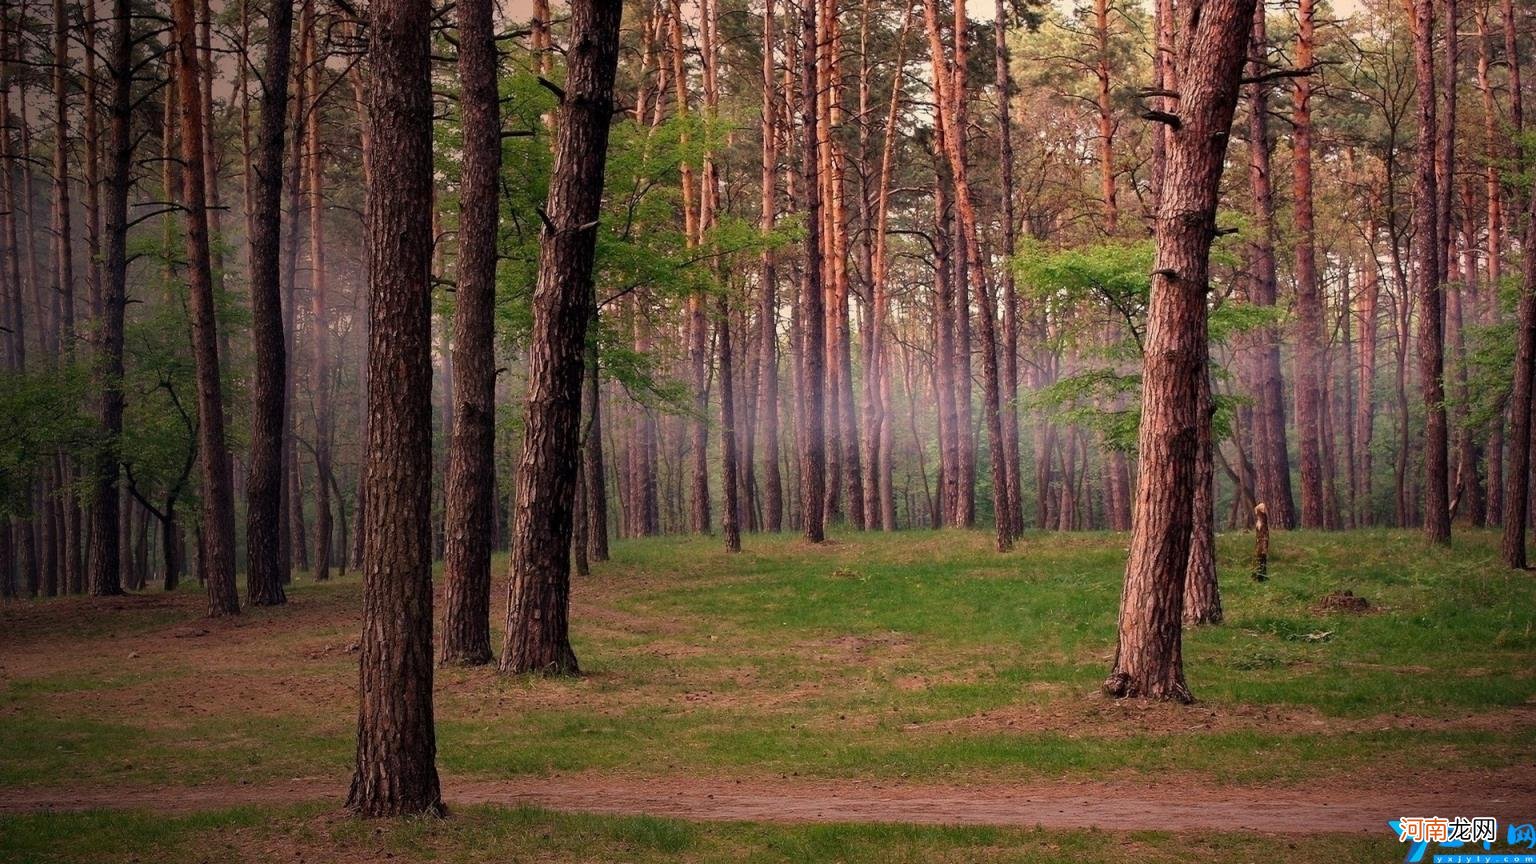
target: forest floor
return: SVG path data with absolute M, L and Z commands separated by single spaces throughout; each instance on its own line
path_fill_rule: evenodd
M 573 588 L 573 642 L 586 674 L 577 680 L 503 678 L 490 669 L 439 669 L 437 683 L 439 759 L 454 820 L 369 826 L 336 815 L 352 757 L 360 584 L 352 574 L 321 585 L 301 576 L 286 607 L 250 610 L 233 621 L 205 621 L 197 587 L 104 600 L 76 598 L 0 605 L 0 861 L 511 859 L 537 854 L 546 860 L 1250 860 L 1389 861 L 1403 855 L 1384 820 L 1414 813 L 1536 819 L 1536 578 L 1498 567 L 1496 535 L 1463 531 L 1452 550 L 1427 549 L 1415 532 L 1277 533 L 1266 584 L 1247 578 L 1249 536 L 1222 535 L 1219 545 L 1227 623 L 1186 635 L 1187 678 L 1200 702 L 1190 707 L 1108 702 L 1096 692 L 1111 658 L 1125 536 L 1029 534 L 1010 555 L 994 554 L 984 531 L 839 536 L 825 547 L 749 534 L 743 556 L 725 556 L 715 538 L 626 541 Z M 1369 602 L 1363 614 L 1326 598 L 1347 591 Z

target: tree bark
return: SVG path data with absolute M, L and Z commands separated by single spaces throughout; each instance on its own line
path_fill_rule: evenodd
M 993 455 L 991 463 L 995 522 L 996 547 L 1001 552 L 1011 548 L 1013 539 L 1007 505 L 1007 483 L 1002 455 L 1002 432 L 995 307 L 984 268 L 973 199 L 967 173 L 963 103 L 965 99 L 965 68 L 968 61 L 968 21 L 962 2 L 955 9 L 954 58 L 952 74 L 945 75 L 935 0 L 924 0 L 940 112 L 945 115 L 944 139 L 955 187 L 956 206 L 969 282 L 975 293 L 983 373 L 983 414 Z
M 1167 162 L 1156 227 L 1157 249 L 1145 352 L 1139 454 L 1140 473 L 1131 546 L 1121 604 L 1116 655 L 1104 689 L 1109 695 L 1191 701 L 1183 675 L 1181 613 L 1190 546 L 1200 429 L 1210 418 L 1201 412 L 1201 381 L 1208 373 L 1207 305 L 1210 244 L 1216 233 L 1215 216 L 1220 179 L 1255 7 L 1253 0 L 1206 0 L 1180 5 L 1176 59 L 1181 94 L 1177 125 L 1170 124 Z
M 806 249 L 800 303 L 800 374 L 799 389 L 801 522 L 806 540 L 817 544 L 825 539 L 825 519 L 826 453 L 824 399 L 826 344 L 822 273 L 822 214 L 817 95 L 817 7 L 826 0 L 806 0 L 802 4 L 800 106 L 802 114 L 802 193 L 805 197 Z
M 247 487 L 247 599 L 254 605 L 279 605 L 286 602 L 283 584 L 288 565 L 284 559 L 280 534 L 288 514 L 283 510 L 284 454 L 287 346 L 283 320 L 280 273 L 281 199 L 294 0 L 270 0 L 267 12 L 267 35 L 262 77 L 262 108 L 258 140 L 252 213 L 253 233 L 250 240 L 250 283 L 254 366 L 252 418 Z
M 1255 433 L 1258 470 L 1258 495 L 1273 511 L 1279 525 L 1288 529 L 1297 525 L 1286 436 L 1284 383 L 1278 335 L 1273 325 L 1259 329 L 1254 341 L 1257 394 Z M 1252 281 L 1249 300 L 1259 307 L 1274 307 L 1277 298 L 1275 239 L 1275 209 L 1271 179 L 1271 142 L 1267 119 L 1269 113 L 1268 86 L 1258 81 L 1249 88 L 1249 177 L 1257 224 L 1252 251 Z M 1248 74 L 1257 77 L 1267 71 L 1267 39 L 1264 4 L 1255 4 Z
M 611 117 L 622 4 L 616 0 L 576 0 L 571 5 L 571 39 L 567 48 L 568 70 L 557 127 L 554 164 L 542 238 L 528 362 L 528 393 L 523 444 L 517 477 L 517 500 L 502 671 L 514 673 L 578 674 L 579 670 L 568 636 L 570 545 L 573 496 L 579 467 L 579 430 L 584 351 L 594 303 L 592 272 Z
M 441 662 L 480 666 L 491 661 L 490 614 L 491 521 L 494 517 L 495 471 L 495 384 L 494 329 L 499 179 L 501 155 L 499 98 L 492 0 L 461 0 L 458 7 L 460 100 L 463 134 L 453 345 L 453 416 L 445 499 L 444 616 Z
M 1510 408 L 1511 424 L 1506 465 L 1501 555 L 1505 565 L 1512 569 L 1528 569 L 1526 539 L 1529 505 L 1533 395 L 1533 380 L 1536 376 L 1536 255 L 1523 255 L 1522 277 L 1517 315 L 1517 350 L 1514 384 Z M 1512 0 L 1504 0 L 1502 6 L 1504 25 L 1514 164 L 1524 164 L 1523 136 L 1525 130 L 1515 11 Z M 1527 211 L 1521 239 L 1523 250 L 1536 248 L 1536 194 L 1527 193 L 1522 205 Z
M 226 440 L 208 220 L 205 192 L 203 105 L 198 55 L 195 0 L 174 0 L 172 7 L 177 48 L 178 101 L 181 115 L 182 178 L 189 298 L 198 398 L 198 442 L 202 495 L 202 521 L 201 568 L 205 575 L 209 615 L 215 617 L 239 613 L 239 596 L 235 580 L 235 532 L 229 456 Z
M 124 368 L 124 316 L 127 300 L 127 204 L 133 143 L 131 123 L 131 68 L 132 22 L 129 0 L 113 0 L 113 25 L 110 66 L 113 73 L 109 110 L 106 277 L 103 295 L 97 362 L 102 388 L 100 404 L 101 427 L 109 445 L 99 450 L 93 468 L 94 491 L 88 581 L 91 596 L 108 596 L 122 593 L 118 541 L 120 459 L 115 447 L 122 431 L 124 400 L 121 384 Z
M 758 416 L 761 427 L 763 492 L 762 496 L 763 526 L 766 531 L 777 533 L 783 529 L 783 480 L 779 469 L 780 419 L 779 409 L 778 302 L 776 257 L 773 248 L 765 248 L 762 254 L 759 317 L 759 359 Z M 759 227 L 765 233 L 774 230 L 777 213 L 778 128 L 777 83 L 774 78 L 774 32 L 775 0 L 766 0 L 763 22 L 761 213 Z
M 1293 117 L 1294 134 L 1293 185 L 1296 231 L 1296 270 L 1297 312 L 1295 377 L 1297 432 L 1301 463 L 1301 526 L 1308 528 L 1325 528 L 1327 506 L 1322 457 L 1323 421 L 1322 391 L 1323 303 L 1315 256 L 1313 200 L 1311 95 L 1313 87 L 1309 75 L 1296 78 Z M 1304 70 L 1313 63 L 1313 0 L 1300 0 L 1296 64 Z
M 366 484 L 370 503 L 365 523 L 363 632 L 361 638 L 356 766 L 346 806 L 365 818 L 444 813 L 434 753 L 431 550 L 430 545 L 432 451 L 430 286 L 431 222 L 432 164 L 430 43 L 432 10 L 428 0 L 374 0 L 369 10 L 367 117 L 376 146 L 371 155 L 367 193 L 367 246 L 370 304 L 369 379 L 390 384 L 369 389 L 369 433 Z
M 1439 200 L 1435 162 L 1437 126 L 1436 87 L 1433 64 L 1433 41 L 1434 19 L 1433 0 L 1413 0 L 1413 36 L 1418 128 L 1417 133 L 1418 152 L 1415 185 L 1413 254 L 1418 285 L 1418 350 L 1421 396 L 1425 411 L 1424 454 L 1424 531 L 1426 539 L 1435 544 L 1450 543 L 1448 437 L 1444 387 L 1443 293 L 1440 278 L 1440 263 L 1443 257 L 1437 215 Z

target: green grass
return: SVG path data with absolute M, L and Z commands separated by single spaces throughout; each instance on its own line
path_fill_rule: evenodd
M 21 864 L 111 864 L 146 861 L 180 864 L 197 862 L 366 861 L 505 862 L 784 862 L 829 861 L 878 864 L 913 862 L 1076 862 L 1112 864 L 1200 861 L 1376 862 L 1396 860 L 1402 849 L 1385 830 L 1378 837 L 1329 836 L 1282 838 L 1240 833 L 1111 832 L 888 825 L 770 825 L 750 823 L 690 823 L 667 819 L 558 814 L 531 808 L 463 808 L 446 820 L 404 820 L 387 823 L 362 822 L 309 807 L 290 807 L 271 812 L 246 809 L 182 816 L 100 812 L 0 818 L 0 860 Z
M 1440 771 L 1498 768 L 1536 750 L 1536 727 L 1526 709 L 1536 697 L 1536 578 L 1499 567 L 1494 534 L 1462 531 L 1452 549 L 1428 549 L 1415 532 L 1276 533 L 1267 583 L 1247 578 L 1250 537 L 1233 533 L 1218 540 L 1227 623 L 1186 634 L 1187 674 L 1199 706 L 1143 710 L 1109 704 L 1096 694 L 1110 661 L 1126 536 L 1029 534 L 1010 555 L 997 555 L 984 531 L 860 535 L 842 534 L 820 549 L 791 538 L 745 537 L 746 553 L 728 557 L 716 537 L 625 541 L 576 588 L 572 639 L 587 676 L 576 681 L 500 677 L 490 670 L 441 669 L 437 679 L 440 766 L 454 775 L 493 777 L 566 771 L 935 780 L 962 782 L 1187 775 L 1207 783 L 1294 784 L 1362 776 L 1402 781 Z M 113 609 L 74 599 L 10 605 L 0 612 L 0 740 L 6 740 L 0 785 L 114 784 L 145 785 L 345 775 L 352 743 L 359 583 L 350 577 L 319 586 L 301 579 L 287 608 L 249 610 L 236 625 L 202 624 L 194 584 L 171 601 L 129 599 Z M 1325 593 L 1347 589 L 1370 599 L 1369 615 L 1323 614 L 1314 605 Z

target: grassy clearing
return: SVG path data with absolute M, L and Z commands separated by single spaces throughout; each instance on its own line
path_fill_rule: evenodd
M 532 861 L 716 862 L 838 861 L 847 864 L 900 862 L 1084 862 L 1088 864 L 1205 861 L 1371 862 L 1395 860 L 1402 850 L 1384 830 L 1382 837 L 1327 836 L 1296 838 L 1227 833 L 1173 834 L 1165 833 L 921 827 L 896 825 L 769 825 L 750 823 L 691 823 L 665 819 L 557 814 L 530 808 L 463 808 L 450 819 L 368 823 L 312 808 L 294 807 L 275 812 L 248 809 L 174 817 L 136 813 L 92 813 L 0 818 L 0 860 L 22 864 L 111 864 L 150 860 L 171 864 L 199 862 L 355 862 L 393 860 L 459 862 Z
M 1219 784 L 1347 782 L 1365 772 L 1383 783 L 1521 763 L 1536 746 L 1536 579 L 1499 568 L 1495 535 L 1463 531 L 1452 550 L 1427 549 L 1415 533 L 1277 534 L 1267 584 L 1247 579 L 1248 537 L 1224 534 L 1218 543 L 1228 623 L 1187 635 L 1185 653 L 1197 707 L 1114 705 L 1096 696 L 1112 650 L 1124 535 L 1028 535 L 1013 554 L 997 555 L 982 531 L 839 536 L 823 549 L 789 538 L 747 537 L 743 556 L 726 556 L 715 538 L 627 541 L 575 589 L 574 642 L 588 676 L 576 681 L 501 678 L 489 670 L 441 669 L 437 681 L 440 765 L 452 774 L 491 777 L 568 771 L 931 780 L 950 782 L 1125 778 L 1176 773 Z M 344 775 L 351 760 L 359 584 L 351 577 L 321 585 L 300 581 L 287 608 L 250 610 L 235 624 L 204 623 L 196 591 L 104 603 L 73 599 L 0 606 L 0 785 L 114 784 L 153 785 Z M 1320 612 L 1318 598 L 1346 588 L 1369 599 L 1374 610 L 1365 616 Z

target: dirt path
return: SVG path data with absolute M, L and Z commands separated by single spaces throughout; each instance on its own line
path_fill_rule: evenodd
M 706 821 L 817 822 L 863 822 L 1137 830 L 1208 830 L 1286 833 L 1381 833 L 1388 819 L 1406 815 L 1493 815 L 1504 821 L 1536 819 L 1536 785 L 1518 781 L 1508 785 L 1467 784 L 1462 791 L 1329 790 L 1312 793 L 1302 790 L 1228 789 L 1195 786 L 1074 783 L 983 786 L 947 786 L 835 781 L 732 781 L 676 777 L 634 778 L 582 774 L 494 781 L 448 778 L 443 787 L 448 805 L 534 805 L 559 811 L 657 816 Z M 81 789 L 0 789 L 0 812 L 38 812 L 130 807 L 175 814 L 237 806 L 343 799 L 345 788 L 338 780 L 314 778 L 260 785 L 173 787 L 137 790 Z

